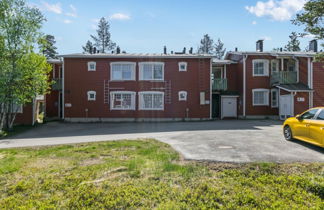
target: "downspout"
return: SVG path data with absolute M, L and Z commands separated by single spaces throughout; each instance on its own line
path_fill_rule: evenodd
M 246 62 L 248 55 L 243 55 L 243 116 L 245 119 L 246 115 Z
M 64 56 L 62 59 L 62 108 L 61 106 L 62 110 L 62 118 L 64 121 L 65 117 L 65 67 Z
M 35 122 L 35 98 L 33 98 L 32 111 L 32 126 L 34 126 Z
M 209 99 L 210 103 L 209 102 L 210 109 L 210 117 L 208 118 L 212 119 L 212 57 L 210 60 L 210 72 L 209 76 L 210 82 L 210 101 Z
M 295 64 L 297 75 L 297 84 L 299 81 L 299 61 L 294 55 L 293 59 L 294 59 L 296 63 Z
M 308 72 L 307 70 L 308 74 L 307 76 L 308 80 L 308 87 L 311 88 L 311 58 L 309 57 L 308 56 L 307 61 L 308 67 L 307 65 Z M 311 97 L 311 93 L 309 91 L 309 108 L 313 107 L 311 105 L 311 99 L 312 101 Z
M 314 88 L 313 83 L 313 65 L 314 61 L 311 61 L 310 66 L 310 85 L 311 83 L 310 89 L 313 89 Z M 313 96 L 314 92 L 312 92 L 314 91 L 310 92 L 311 99 L 310 102 L 310 108 L 314 107 L 313 106 Z

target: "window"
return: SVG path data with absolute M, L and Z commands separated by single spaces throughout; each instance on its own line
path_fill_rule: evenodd
M 135 110 L 135 92 L 129 91 L 114 91 L 110 92 L 111 101 L 110 106 L 111 110 Z
M 273 108 L 277 108 L 278 106 L 278 100 L 279 98 L 278 93 L 279 93 L 278 89 L 272 89 L 271 92 L 271 107 Z
M 140 69 L 139 70 L 139 79 L 142 80 L 164 80 L 164 63 L 160 62 L 143 62 L 139 64 Z
M 179 62 L 178 66 L 179 64 L 179 71 L 187 71 L 187 62 Z
M 185 91 L 179 91 L 178 93 L 179 97 L 179 101 L 187 101 L 187 92 Z
M 289 60 L 285 60 L 285 63 L 284 61 L 286 68 L 286 70 L 289 71 L 296 71 L 296 61 L 292 59 L 287 59 Z
M 96 99 L 96 91 L 88 91 L 87 93 L 88 101 L 95 101 Z
M 135 80 L 135 68 L 136 64 L 132 62 L 112 62 L 111 65 L 111 80 Z
M 96 71 L 96 62 L 88 62 L 88 71 Z
M 253 92 L 253 106 L 268 106 L 269 104 L 269 90 L 267 89 L 255 89 L 251 92 Z
M 305 119 L 313 119 L 316 114 L 318 111 L 318 109 L 313 109 L 311 110 L 310 110 L 306 112 L 300 116 L 300 119 L 304 120 Z
M 279 72 L 279 60 L 271 60 L 271 73 Z
M 319 120 L 324 120 L 324 110 L 322 110 L 319 115 L 318 115 L 316 119 Z
M 268 76 L 269 74 L 269 62 L 268 60 L 256 59 L 257 60 L 253 60 L 253 76 Z
M 149 91 L 145 92 L 139 92 L 139 109 L 142 110 L 164 110 L 164 93 L 162 92 L 154 92 Z

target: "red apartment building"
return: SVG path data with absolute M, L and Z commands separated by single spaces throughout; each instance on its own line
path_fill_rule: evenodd
M 263 42 L 258 40 L 256 52 L 240 52 L 236 50 L 232 52 L 228 52 L 224 60 L 219 60 L 208 55 L 192 54 L 192 50 L 187 54 L 183 52 L 167 54 L 165 49 L 164 54 L 128 54 L 124 53 L 112 54 L 74 54 L 64 55 L 58 60 L 48 60 L 53 69 L 49 79 L 55 81 L 50 94 L 45 97 L 46 104 L 45 115 L 47 119 L 63 119 L 70 122 L 148 121 L 161 121 L 202 120 L 232 118 L 255 119 L 283 119 L 298 114 L 311 107 L 324 105 L 324 64 L 313 62 L 318 47 L 316 41 L 311 41 L 310 48 L 314 52 L 263 52 Z M 17 123 L 35 122 L 35 104 L 24 107 L 22 113 L 17 116 Z

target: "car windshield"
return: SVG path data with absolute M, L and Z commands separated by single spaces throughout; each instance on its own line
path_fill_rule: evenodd
M 314 109 L 310 110 L 301 115 L 300 118 L 304 120 L 305 119 L 310 119 L 314 118 L 314 117 L 316 114 L 318 110 L 319 109 Z

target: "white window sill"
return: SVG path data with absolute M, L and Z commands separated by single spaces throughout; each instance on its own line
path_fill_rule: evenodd
M 253 75 L 253 77 L 269 77 L 269 75 Z
M 164 109 L 149 109 L 139 108 L 139 110 L 146 111 L 164 111 Z
M 134 79 L 125 79 L 123 80 L 109 80 L 112 82 L 118 82 L 131 81 L 137 81 Z
M 109 110 L 123 111 L 128 111 L 126 110 L 130 111 L 134 111 L 136 109 L 134 108 L 127 109 L 123 108 L 112 108 Z

